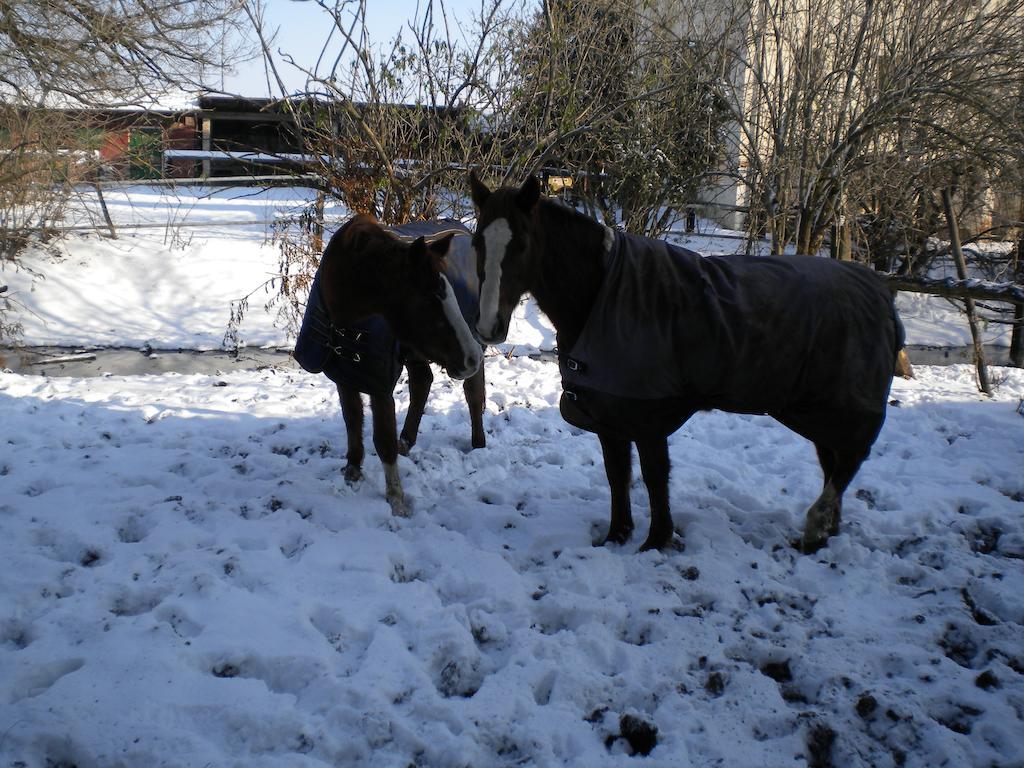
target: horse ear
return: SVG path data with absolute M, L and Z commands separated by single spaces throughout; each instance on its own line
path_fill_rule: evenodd
M 455 232 L 449 232 L 443 236 L 435 239 L 426 244 L 430 253 L 440 258 L 446 257 L 450 249 L 452 241 L 455 235 Z
M 529 213 L 534 208 L 539 200 L 541 192 L 541 188 L 538 179 L 531 174 L 524 182 L 516 196 L 516 202 L 522 211 Z
M 421 258 L 426 255 L 427 247 L 425 236 L 420 236 L 411 242 L 409 249 L 410 258 L 414 259 Z
M 434 279 L 433 266 L 428 255 L 428 247 L 432 248 L 432 244 L 428 245 L 424 236 L 420 236 L 411 243 L 409 250 L 409 259 L 413 270 L 413 274 L 424 278 L 428 277 L 432 280 Z
M 478 209 L 482 208 L 491 194 L 491 190 L 478 178 L 475 170 L 471 170 L 469 179 L 470 183 L 472 200 Z

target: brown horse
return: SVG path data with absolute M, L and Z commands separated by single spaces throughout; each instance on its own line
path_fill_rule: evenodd
M 395 515 L 406 516 L 411 512 L 397 468 L 397 455 L 406 455 L 416 440 L 433 378 L 429 362 L 439 363 L 454 378 L 462 380 L 472 426 L 472 447 L 485 446 L 482 418 L 485 396 L 482 347 L 469 327 L 476 314 L 476 282 L 468 231 L 460 224 L 419 222 L 390 230 L 368 216 L 355 216 L 334 235 L 325 250 L 311 291 L 294 356 L 307 371 L 324 373 L 337 385 L 347 433 L 347 462 L 343 477 L 351 485 L 362 479 L 363 447 L 363 393 L 370 395 L 374 446 L 385 470 L 386 497 Z M 409 373 L 410 406 L 399 438 L 393 393 L 403 365 Z
M 599 435 L 611 494 L 611 523 L 605 542 L 625 543 L 634 529 L 630 507 L 631 444 L 635 442 L 651 505 L 651 528 L 642 550 L 664 547 L 674 534 L 668 497 L 669 460 L 667 438 L 699 409 L 768 414 L 815 444 L 824 475 L 824 490 L 808 511 L 801 549 L 813 553 L 839 530 L 842 495 L 869 452 L 884 421 L 887 396 L 904 334 L 890 293 L 876 274 L 861 265 L 811 257 L 706 257 L 659 241 L 616 232 L 561 204 L 541 198 L 539 184 L 531 177 L 519 188 L 489 189 L 472 174 L 469 185 L 479 214 L 474 243 L 481 289 L 478 335 L 489 344 L 505 340 L 511 312 L 528 290 L 555 326 L 563 388 L 560 410 L 568 422 Z

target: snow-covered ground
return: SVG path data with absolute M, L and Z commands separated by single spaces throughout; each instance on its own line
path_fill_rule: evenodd
M 1024 371 L 995 368 L 996 397 L 979 397 L 970 366 L 917 367 L 917 379 L 895 381 L 886 427 L 847 496 L 842 533 L 814 557 L 799 556 L 791 545 L 821 484 L 813 447 L 766 417 L 700 413 L 671 439 L 671 499 L 681 544 L 668 552 L 637 554 L 647 523 L 648 497 L 638 476 L 632 493 L 639 533 L 626 547 L 593 548 L 607 524 L 609 499 L 597 440 L 560 420 L 558 370 L 551 362 L 488 356 L 487 448 L 471 452 L 462 388 L 438 374 L 418 444 L 399 466 L 416 511 L 410 519 L 393 519 L 383 496 L 384 476 L 372 450 L 357 488 L 343 483 L 344 433 L 334 390 L 324 378 L 280 368 L 216 375 L 62 378 L 0 374 L 0 766 L 422 766 L 921 766 L 1024 766 L 1024 417 L 1018 414 Z M 250 228 L 199 231 L 184 248 L 153 234 L 71 243 L 58 260 L 35 264 L 46 276 L 30 294 L 23 275 L 3 274 L 48 324 L 25 322 L 30 343 L 219 342 L 228 313 L 221 301 L 245 294 L 277 264 L 256 223 Z M 265 207 L 216 215 L 264 221 L 296 196 L 281 191 L 278 203 L 222 200 L 223 207 Z M 520 344 L 544 346 L 545 322 L 524 310 Z M 280 331 L 251 311 L 250 343 L 281 343 Z M 160 209 L 137 192 L 130 211 Z
M 17 314 L 25 328 L 25 342 L 38 345 L 80 346 L 85 345 L 203 349 L 220 349 L 229 320 L 231 302 L 254 292 L 239 333 L 242 342 L 252 347 L 290 347 L 294 340 L 273 313 L 258 311 L 272 295 L 261 287 L 279 273 L 279 249 L 269 241 L 272 222 L 295 214 L 310 197 L 308 188 L 253 189 L 184 187 L 171 190 L 141 186 L 105 192 L 106 204 L 116 225 L 156 225 L 145 229 L 120 229 L 116 240 L 98 238 L 93 234 L 72 234 L 51 252 L 38 251 L 26 260 L 36 272 L 0 270 L 0 282 L 10 285 L 10 295 L 25 307 Z M 971 343 L 969 330 L 958 310 L 942 298 L 900 293 L 898 301 L 910 345 L 960 346 Z M 529 301 L 519 308 L 503 351 L 551 350 L 555 342 L 550 324 Z M 744 248 L 743 240 L 719 237 L 706 221 L 707 233 L 678 238 L 679 243 L 705 253 L 734 253 Z M 68 223 L 102 222 L 94 193 L 84 190 L 80 204 L 71 208 Z M 986 343 L 1009 346 L 1009 326 L 990 325 L 983 330 Z M 328 208 L 328 222 L 340 222 L 345 211 Z
M 417 512 L 408 521 L 390 517 L 379 464 L 370 455 L 363 485 L 349 489 L 340 478 L 345 442 L 334 391 L 320 378 L 275 369 L 220 377 L 179 376 L 79 379 L 0 375 L 0 525 L 0 753 L 8 765 L 145 766 L 393 765 L 398 766 L 625 765 L 624 717 L 657 728 L 656 746 L 641 764 L 665 766 L 1020 766 L 1024 761 L 1024 420 L 1013 411 L 1024 372 L 1008 371 L 994 402 L 978 399 L 969 367 L 921 368 L 917 381 L 897 381 L 886 429 L 848 495 L 843 533 L 816 557 L 799 556 L 791 545 L 820 483 L 812 447 L 765 417 L 701 414 L 672 439 L 672 500 L 684 550 L 636 555 L 646 523 L 647 497 L 639 481 L 633 491 L 641 536 L 621 549 L 590 546 L 607 523 L 608 498 L 598 443 L 559 418 L 557 369 L 548 363 L 488 358 L 487 449 L 471 451 L 462 388 L 438 382 L 417 447 L 399 463 Z
M 228 325 L 231 303 L 256 290 L 251 303 L 259 310 L 270 295 L 260 288 L 278 273 L 279 249 L 269 241 L 274 220 L 295 214 L 310 196 L 307 189 L 280 188 L 268 189 L 181 187 L 175 190 L 129 186 L 122 191 L 109 190 L 103 195 L 118 232 L 117 239 L 98 238 L 94 233 L 72 233 L 54 249 L 37 251 L 23 260 L 33 269 L 1 273 L 13 299 L 25 306 L 18 316 L 23 325 L 26 343 L 41 345 L 86 345 L 205 349 L 220 349 Z M 275 314 L 254 310 L 247 314 L 241 333 L 252 346 L 283 346 L 291 343 L 285 331 L 275 327 Z M 93 193 L 82 194 L 89 216 L 77 205 L 69 212 L 69 225 L 101 220 Z

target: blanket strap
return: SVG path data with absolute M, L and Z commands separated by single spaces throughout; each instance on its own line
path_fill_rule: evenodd
M 355 363 L 361 362 L 362 358 L 359 352 L 355 347 L 365 345 L 363 340 L 365 333 L 360 330 L 336 327 L 318 306 L 313 316 L 314 321 L 310 326 L 309 330 L 314 338 L 334 354 Z

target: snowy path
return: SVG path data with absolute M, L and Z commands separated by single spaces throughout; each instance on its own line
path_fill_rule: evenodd
M 393 519 L 383 498 L 380 464 L 368 455 L 364 484 L 353 490 L 340 481 L 345 434 L 333 391 L 323 378 L 275 370 L 215 376 L 56 379 L 0 374 L 0 764 L 96 766 L 625 766 L 1021 766 L 1024 760 L 1024 420 L 1013 411 L 1024 386 L 1024 371 L 1007 371 L 995 402 L 978 399 L 968 367 L 918 368 L 919 380 L 895 384 L 889 419 L 872 457 L 849 491 L 842 535 L 815 557 L 799 557 L 790 545 L 820 484 L 812 447 L 764 417 L 700 414 L 672 439 L 672 504 L 684 551 L 635 554 L 646 528 L 647 495 L 638 479 L 633 491 L 639 534 L 626 548 L 595 549 L 589 545 L 607 523 L 608 494 L 596 438 L 572 430 L 557 414 L 558 372 L 552 364 L 489 357 L 488 449 L 469 452 L 469 426 L 459 389 L 439 375 L 418 446 L 400 466 L 417 511 L 409 520 Z M 632 758 L 624 730 L 650 755 Z

